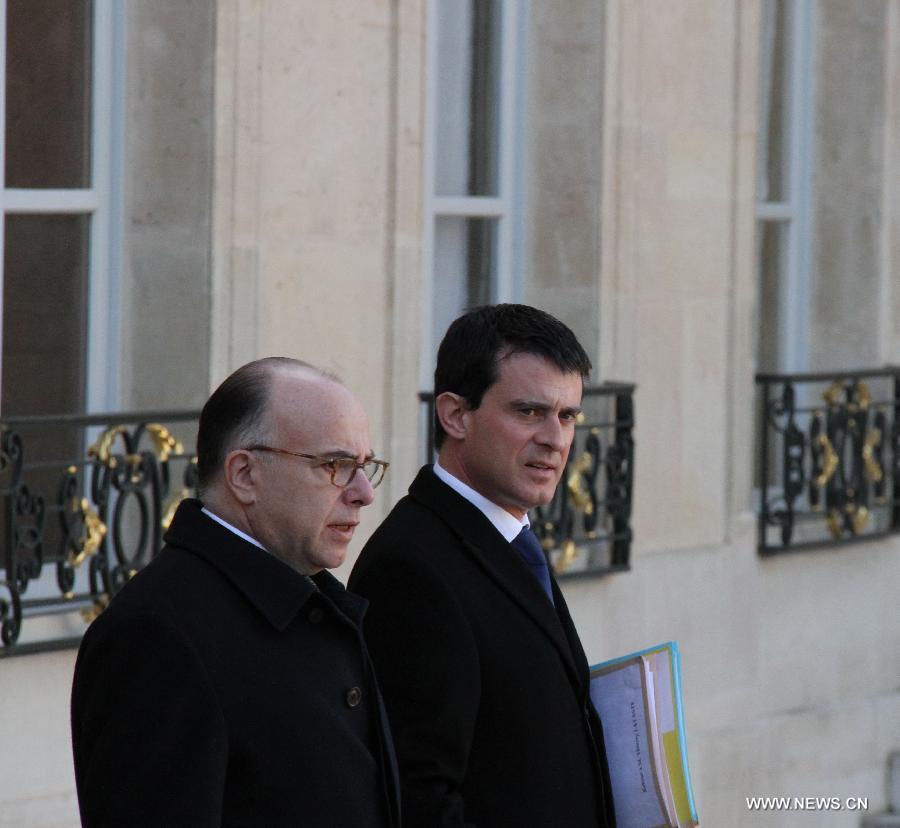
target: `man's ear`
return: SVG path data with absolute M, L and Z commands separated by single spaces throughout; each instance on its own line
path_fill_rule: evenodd
M 443 392 L 435 399 L 435 409 L 438 420 L 449 437 L 459 440 L 465 439 L 467 428 L 466 416 L 471 410 L 463 397 L 451 392 Z
M 258 470 L 257 460 L 250 451 L 238 449 L 228 453 L 224 461 L 223 476 L 225 485 L 237 501 L 246 506 L 255 503 L 257 499 L 256 485 Z

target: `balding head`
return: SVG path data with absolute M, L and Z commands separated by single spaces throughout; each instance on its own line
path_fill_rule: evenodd
M 359 400 L 340 381 L 316 368 L 294 360 L 264 360 L 239 369 L 214 393 L 202 415 L 205 480 L 202 502 L 212 513 L 257 541 L 272 554 L 304 575 L 341 565 L 359 520 L 359 511 L 373 501 L 373 486 L 369 476 L 359 470 L 374 469 L 367 414 Z M 341 470 L 350 466 L 350 477 L 335 478 L 339 460 Z
M 221 476 L 223 463 L 228 452 L 237 447 L 266 441 L 270 425 L 270 406 L 274 377 L 289 375 L 315 382 L 340 383 L 335 376 L 304 361 L 285 357 L 268 357 L 251 362 L 238 369 L 225 379 L 209 398 L 200 415 L 197 443 L 198 473 L 198 489 L 202 498 Z

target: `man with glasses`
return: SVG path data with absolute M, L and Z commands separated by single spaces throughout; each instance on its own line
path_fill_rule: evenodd
M 223 382 L 202 409 L 197 440 L 198 499 L 182 501 L 166 534 L 166 548 L 117 594 L 86 634 L 77 661 L 72 699 L 73 750 L 81 815 L 84 826 L 398 826 L 397 772 L 387 723 L 360 627 L 367 602 L 347 592 L 327 570 L 342 564 L 363 507 L 369 505 L 388 465 L 371 451 L 367 416 L 357 398 L 333 377 L 296 359 L 268 358 L 245 365 Z
M 529 526 L 528 511 L 551 500 L 565 468 L 582 402 L 583 382 L 592 364 L 570 329 L 547 313 L 524 305 L 496 305 L 473 310 L 452 323 L 439 347 L 434 386 L 437 463 L 423 467 L 408 491 L 365 546 L 350 578 L 350 588 L 371 600 L 365 630 L 389 712 L 399 759 L 405 828 L 441 826 L 532 826 L 536 828 L 595 828 L 615 825 L 601 724 L 588 696 L 588 666 L 575 627 L 538 541 Z

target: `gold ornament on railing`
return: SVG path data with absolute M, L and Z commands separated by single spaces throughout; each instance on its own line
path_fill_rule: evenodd
M 825 401 L 831 406 L 837 407 L 841 405 L 845 390 L 843 385 L 839 382 L 835 381 L 824 391 L 822 395 Z
M 184 453 L 183 444 L 172 435 L 167 428 L 160 424 L 156 423 L 151 423 L 146 426 L 146 431 L 150 434 L 154 444 L 155 452 L 160 462 L 167 462 L 171 454 L 180 455 Z
M 844 508 L 845 513 L 850 517 L 850 527 L 852 534 L 857 535 L 861 533 L 868 524 L 871 514 L 866 506 L 853 503 L 848 503 Z M 830 510 L 826 518 L 826 524 L 832 536 L 837 539 L 842 535 L 844 523 L 840 511 L 835 508 Z
M 145 428 L 152 440 L 155 454 L 160 462 L 167 462 L 171 455 L 181 455 L 184 451 L 182 442 L 173 436 L 166 427 L 158 423 L 148 423 Z M 94 457 L 112 469 L 116 466 L 116 460 L 111 451 L 118 435 L 126 433 L 127 429 L 120 424 L 106 429 L 88 449 L 88 457 Z M 139 463 L 141 458 L 139 454 L 129 454 L 126 459 L 132 465 Z
M 74 568 L 78 568 L 89 557 L 97 552 L 107 532 L 107 527 L 96 512 L 90 508 L 90 504 L 87 498 L 81 498 L 80 503 L 77 498 L 72 501 L 72 511 L 80 514 L 84 532 L 77 542 L 78 546 L 78 552 L 70 550 L 68 557 L 69 564 Z
M 126 432 L 126 428 L 121 425 L 108 427 L 87 450 L 88 457 L 93 457 L 111 469 L 116 467 L 117 463 L 115 456 L 111 452 L 117 436 Z
M 585 482 L 585 477 L 593 462 L 593 456 L 588 452 L 584 452 L 573 464 L 567 479 L 567 487 L 571 500 L 575 507 L 581 510 L 587 515 L 591 515 L 593 511 L 593 502 Z
M 866 383 L 860 380 L 856 385 L 855 400 L 848 405 L 848 408 L 851 412 L 864 411 L 868 410 L 872 400 L 871 393 Z
M 813 481 L 815 486 L 820 489 L 825 487 L 838 468 L 839 462 L 839 457 L 827 435 L 823 433 L 816 438 L 817 445 L 822 449 L 823 457 L 822 471 Z
M 851 520 L 853 533 L 858 535 L 864 530 L 868 523 L 870 516 L 870 512 L 866 506 L 853 504 L 853 508 L 850 513 L 852 516 Z
M 574 540 L 570 538 L 565 541 L 561 548 L 561 553 L 554 566 L 556 572 L 561 573 L 565 571 L 575 560 L 577 552 L 577 547 Z
M 883 477 L 883 469 L 875 458 L 874 453 L 876 448 L 881 444 L 882 434 L 881 429 L 873 428 L 867 434 L 862 451 L 862 455 L 866 473 L 869 478 L 873 483 L 877 483 L 881 481 Z
M 181 502 L 186 498 L 190 497 L 191 493 L 187 487 L 183 487 L 166 501 L 162 511 L 161 526 L 164 531 L 168 530 L 177 509 Z
M 82 618 L 86 624 L 90 624 L 99 616 L 109 603 L 110 598 L 106 594 L 102 594 L 95 597 L 93 604 L 89 607 L 82 609 L 80 612 Z

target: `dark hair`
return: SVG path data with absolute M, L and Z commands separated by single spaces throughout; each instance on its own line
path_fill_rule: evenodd
M 303 361 L 286 357 L 267 357 L 249 363 L 236 370 L 221 383 L 205 404 L 200 415 L 197 439 L 197 463 L 198 491 L 202 495 L 217 476 L 228 452 L 240 444 L 264 441 L 272 375 L 278 367 L 310 369 L 324 376 L 331 375 Z
M 450 325 L 439 347 L 434 378 L 434 398 L 445 392 L 453 392 L 464 398 L 469 406 L 474 409 L 480 406 L 484 394 L 499 378 L 499 359 L 515 353 L 531 354 L 544 358 L 566 373 L 579 373 L 584 381 L 593 365 L 572 331 L 563 323 L 546 312 L 530 306 L 518 304 L 500 304 L 475 308 L 457 319 Z M 435 415 L 435 445 L 439 450 L 447 434 Z

